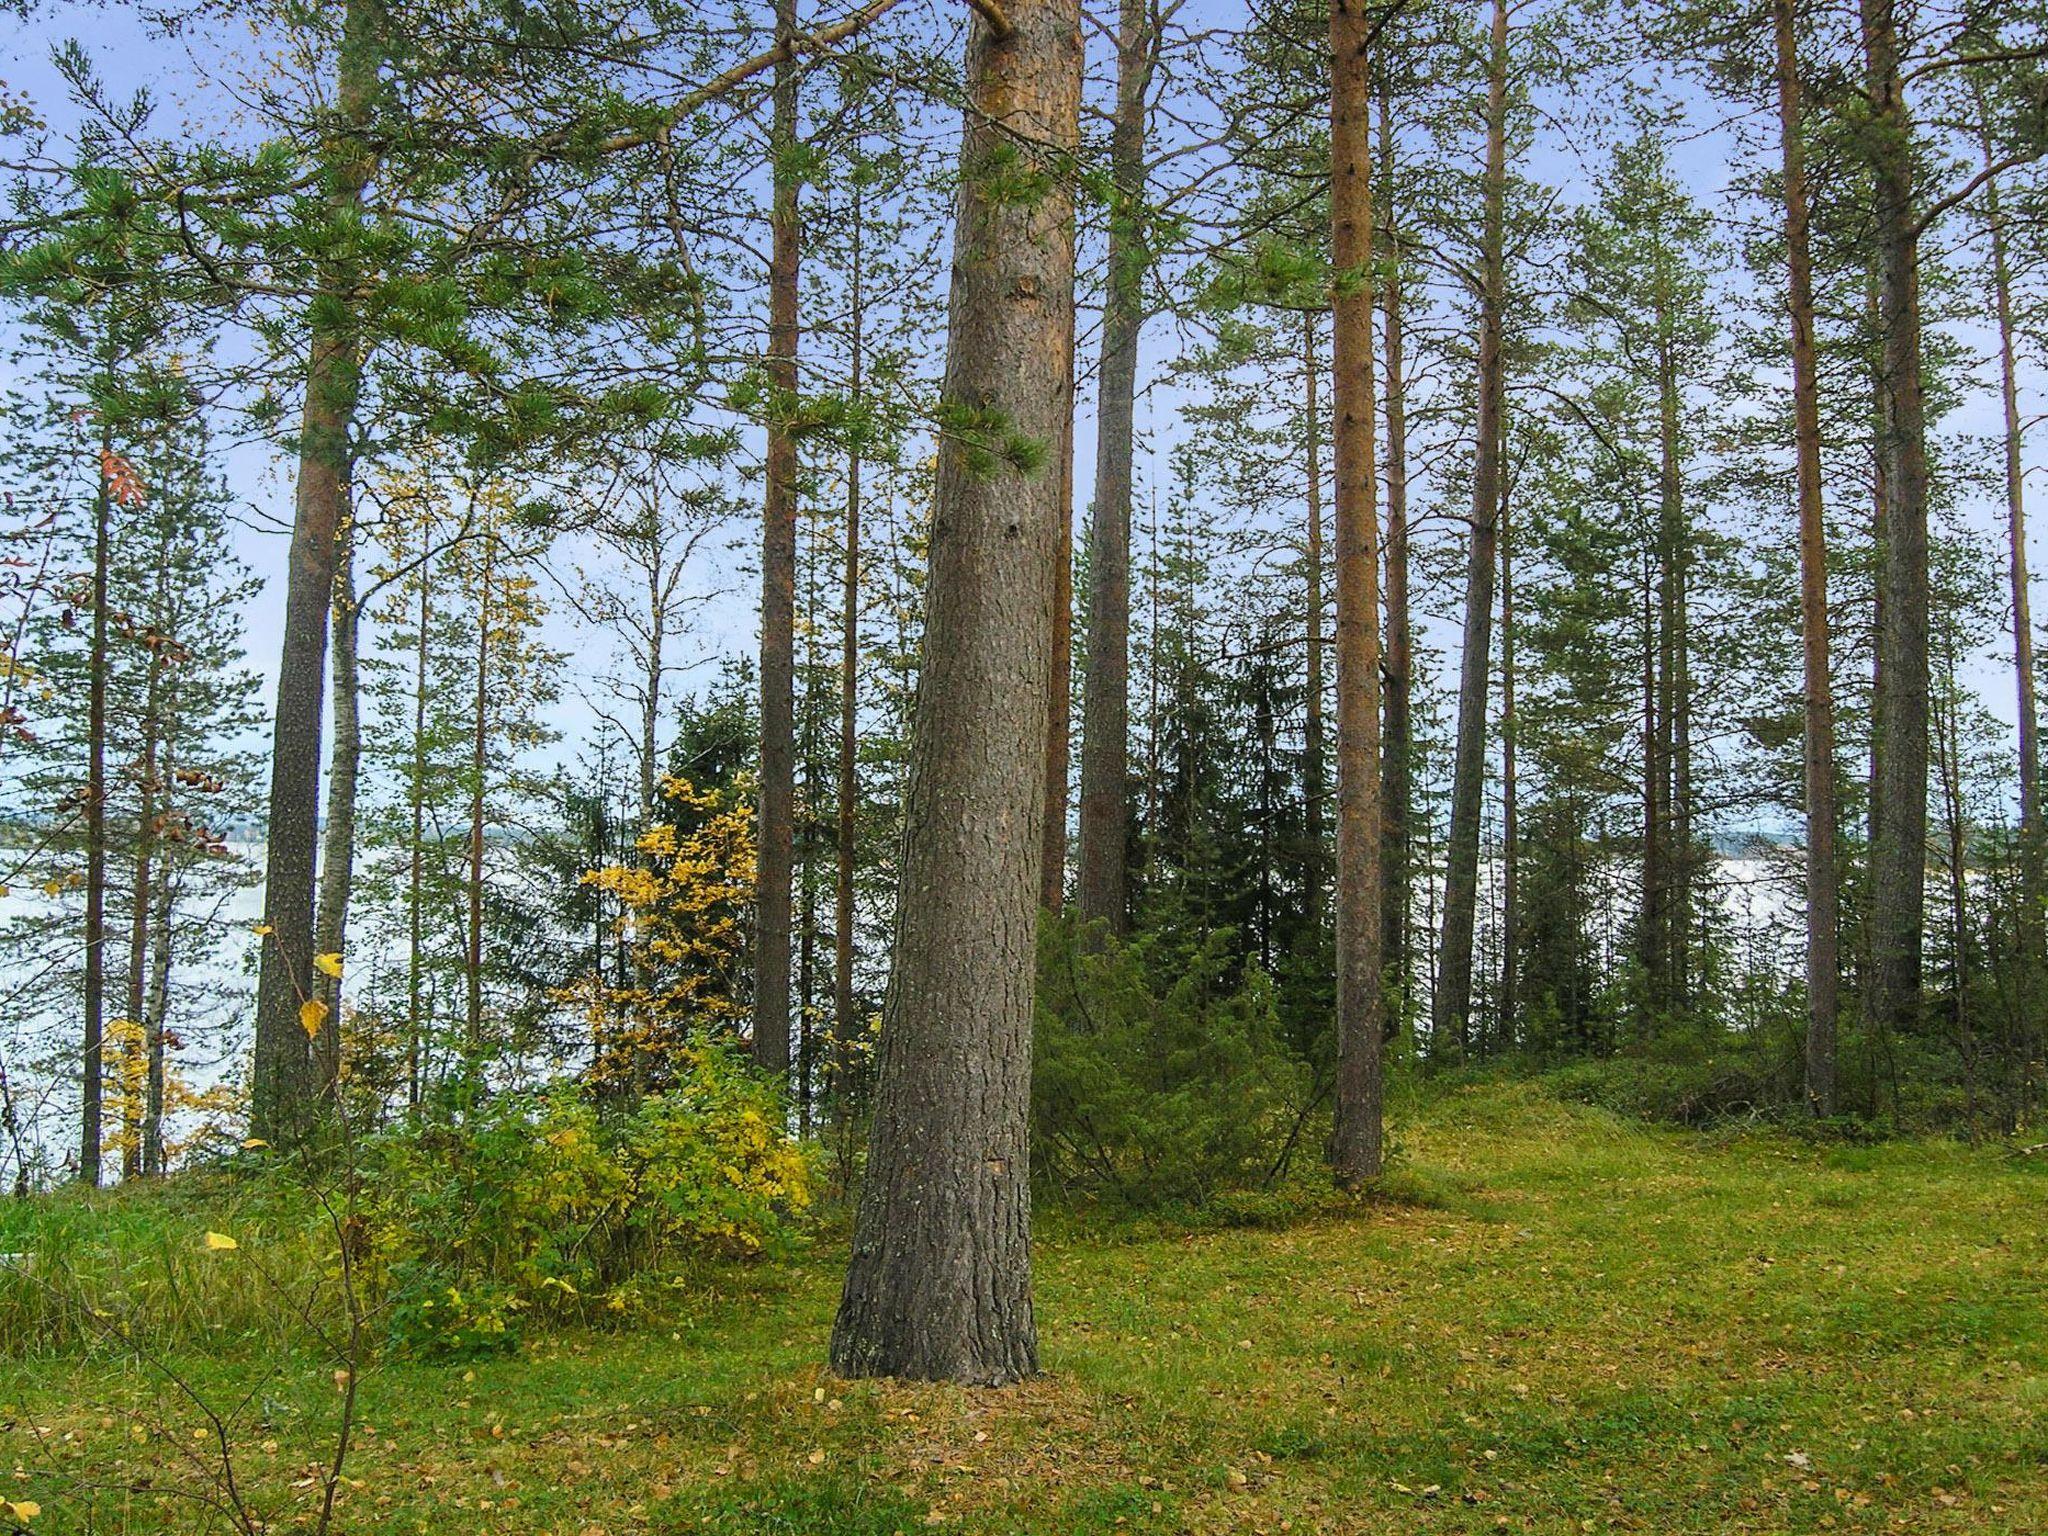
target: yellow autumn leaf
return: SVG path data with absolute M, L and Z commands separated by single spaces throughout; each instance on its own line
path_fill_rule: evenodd
M 272 925 L 265 923 L 258 923 L 252 927 L 251 931 L 255 936 L 262 937 L 268 936 L 275 932 Z
M 239 1247 L 238 1242 L 229 1235 L 214 1231 L 209 1231 L 204 1234 L 203 1244 L 206 1249 L 212 1251 L 232 1251 Z
M 242 1140 L 241 1145 L 242 1149 L 249 1150 L 265 1149 L 270 1145 L 265 1139 L 252 1137 Z
M 308 999 L 300 1004 L 299 1019 L 302 1028 L 309 1038 L 316 1038 L 324 1026 L 329 1013 L 328 1005 L 320 999 Z
M 316 955 L 313 962 L 315 969 L 328 977 L 338 979 L 342 976 L 342 957 L 337 951 Z
M 27 1522 L 36 1518 L 41 1512 L 39 1503 L 31 1500 L 5 1502 L 6 1511 L 17 1522 Z

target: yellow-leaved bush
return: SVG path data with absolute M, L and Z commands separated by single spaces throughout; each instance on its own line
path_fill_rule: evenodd
M 387 1135 L 373 1150 L 370 1260 L 389 1297 L 394 1342 L 419 1353 L 446 1355 L 485 1353 L 516 1344 L 524 1321 L 553 1314 L 583 1320 L 634 1312 L 648 1297 L 648 1288 L 684 1283 L 689 1266 L 709 1258 L 745 1258 L 792 1240 L 811 1201 L 810 1173 L 804 1150 L 786 1130 L 775 1093 L 724 1045 L 698 1037 L 671 1054 L 665 1091 L 634 1101 L 596 1096 L 585 1083 L 481 1098 L 453 1117 Z
M 669 819 L 649 827 L 636 840 L 634 859 L 588 871 L 582 884 L 613 898 L 627 962 L 621 975 L 592 974 L 563 995 L 583 1006 L 592 1032 L 591 1080 L 607 1090 L 640 1093 L 664 1088 L 674 1070 L 674 1059 L 700 1031 L 735 1029 L 747 1012 L 742 981 L 747 959 L 746 919 L 754 903 L 756 861 L 751 786 L 744 778 L 725 788 L 701 788 L 673 774 L 662 779 L 661 800 Z

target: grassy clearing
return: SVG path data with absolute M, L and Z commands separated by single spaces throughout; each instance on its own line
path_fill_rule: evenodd
M 1434 1096 L 1401 1120 L 1404 1168 L 1378 1202 L 1320 1205 L 1284 1229 L 1172 1234 L 1049 1223 L 1037 1269 L 1046 1377 L 1009 1393 L 833 1382 L 820 1370 L 841 1255 L 827 1239 L 798 1263 L 731 1273 L 675 1293 L 673 1315 L 631 1331 L 548 1336 L 515 1357 L 462 1366 L 382 1364 L 362 1380 L 363 1429 L 339 1513 L 341 1530 L 401 1533 L 909 1533 L 931 1528 L 977 1532 L 2044 1531 L 2048 1522 L 2048 1176 L 2036 1164 L 1939 1142 L 1824 1148 L 1764 1135 L 1711 1138 L 1644 1128 L 1497 1083 Z M 147 1370 L 72 1351 L 0 1366 L 12 1498 L 40 1502 L 36 1532 L 197 1529 L 201 1512 L 164 1490 L 202 1483 L 215 1451 L 206 1423 Z M 171 1356 L 196 1389 L 236 1411 L 237 1472 L 281 1532 L 293 1528 L 336 1396 L 330 1361 L 277 1348 L 259 1326 Z

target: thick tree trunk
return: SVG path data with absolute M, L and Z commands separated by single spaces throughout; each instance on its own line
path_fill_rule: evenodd
M 1104 922 L 1111 933 L 1122 934 L 1127 922 L 1126 891 L 1129 699 L 1130 539 L 1138 349 L 1143 317 L 1143 285 L 1150 258 L 1145 235 L 1147 105 L 1153 52 L 1149 0 L 1119 0 L 1117 94 L 1110 149 L 1111 195 L 1097 418 L 1097 455 L 1094 500 L 1089 526 L 1089 598 L 1075 904 L 1083 922 Z
M 324 839 L 319 871 L 319 898 L 315 924 L 315 953 L 342 955 L 346 946 L 347 914 L 352 885 L 355 819 L 361 750 L 358 647 L 359 623 L 353 573 L 353 526 L 346 526 L 339 532 L 332 624 L 333 740 L 330 756 Z M 316 975 L 317 994 L 329 1008 L 314 1050 L 321 1092 L 332 1092 L 341 1070 L 341 980 L 323 973 Z
M 348 517 L 350 443 L 360 388 L 362 344 L 355 313 L 358 268 L 345 233 L 338 238 L 343 254 L 326 263 L 309 314 L 309 350 L 272 752 L 264 891 L 265 937 L 261 943 L 251 1104 L 251 1133 L 280 1147 L 296 1144 L 311 1130 L 318 1110 L 318 1083 L 310 1041 L 300 1023 L 300 1003 L 314 995 L 315 882 L 325 673 L 337 534 Z M 378 76 L 383 18 L 380 0 L 346 0 L 338 68 L 337 114 L 345 148 L 326 170 L 327 204 L 336 227 L 355 217 L 376 158 L 360 136 L 369 119 Z
M 1871 818 L 1869 925 L 1871 959 L 1866 1008 L 1867 1023 L 1881 1043 L 1912 1027 L 1921 1007 L 1929 749 L 1929 607 L 1928 491 L 1918 279 L 1918 231 L 1914 207 L 1913 136 L 1900 70 L 1892 0 L 1861 0 L 1861 27 L 1871 114 L 1863 133 L 1873 181 L 1879 300 L 1879 455 L 1885 481 L 1878 528 L 1878 629 L 1873 722 L 1874 788 Z
M 1411 903 L 1412 651 L 1409 588 L 1404 310 L 1401 253 L 1393 202 L 1397 172 L 1390 94 L 1383 82 L 1379 104 L 1380 194 L 1378 214 L 1384 237 L 1384 276 L 1381 299 L 1386 444 L 1385 633 L 1382 762 L 1382 906 L 1383 960 L 1398 1021 L 1406 1015 L 1411 965 L 1409 925 Z
M 109 574 L 111 549 L 113 446 L 111 427 L 102 417 L 99 471 L 95 498 L 90 671 L 88 690 L 88 768 L 84 811 L 87 866 L 84 941 L 81 1132 L 79 1179 L 90 1187 L 101 1183 L 105 1034 L 105 959 L 107 864 L 107 684 L 109 667 Z
M 1003 1384 L 1035 1372 L 1038 1359 L 1030 1289 L 1028 1141 L 1032 1000 L 1040 887 L 1063 378 L 1072 349 L 1074 233 L 1067 158 L 1077 147 L 1082 55 L 1076 0 L 1009 0 L 1004 29 L 977 12 L 967 48 L 968 99 L 942 401 L 963 426 L 941 440 L 924 638 L 910 753 L 898 919 L 869 1157 L 830 1361 L 839 1373 Z M 981 467 L 983 427 L 995 443 L 1016 434 L 1037 446 L 1037 456 Z M 1035 197 L 1018 197 L 1018 156 L 1045 160 Z
M 1804 700 L 1803 733 L 1808 1024 L 1805 1051 L 1805 1091 L 1810 1112 L 1823 1118 L 1835 1113 L 1839 1000 L 1839 881 L 1836 850 L 1835 728 L 1831 672 L 1818 375 L 1800 82 L 1793 0 L 1773 0 L 1787 246 L 1800 566 L 1800 595 Z
M 1337 1069 L 1331 1164 L 1339 1182 L 1350 1186 L 1382 1170 L 1382 1049 L 1384 1006 L 1381 945 L 1380 662 L 1372 314 L 1373 209 L 1370 69 L 1366 52 L 1371 29 L 1364 0 L 1335 0 L 1330 13 L 1332 262 L 1339 279 L 1333 300 L 1333 368 L 1337 729 L 1337 845 L 1336 882 Z
M 786 1075 L 791 1063 L 791 888 L 794 858 L 795 751 L 794 730 L 794 593 L 796 576 L 797 446 L 789 425 L 798 386 L 799 265 L 798 180 L 794 151 L 798 128 L 798 63 L 788 43 L 795 33 L 795 0 L 776 0 L 776 33 L 786 55 L 774 66 L 772 146 L 774 157 L 769 285 L 769 329 L 766 374 L 771 389 L 765 471 L 760 654 L 760 760 L 752 1059 L 763 1071 Z
M 1479 304 L 1478 395 L 1475 430 L 1472 523 L 1469 544 L 1442 930 L 1432 1002 L 1432 1049 L 1464 1052 L 1471 1043 L 1472 960 L 1486 761 L 1486 722 L 1491 661 L 1504 382 L 1502 342 L 1505 277 L 1505 240 L 1507 15 L 1505 0 L 1495 0 L 1488 68 L 1487 133 Z
M 1323 478 L 1317 333 L 1318 312 L 1310 310 L 1303 313 L 1304 412 L 1306 425 L 1305 633 L 1306 677 L 1303 784 L 1304 792 L 1304 907 L 1311 924 L 1320 927 L 1325 909 L 1325 817 L 1327 802 L 1325 719 L 1325 638 Z

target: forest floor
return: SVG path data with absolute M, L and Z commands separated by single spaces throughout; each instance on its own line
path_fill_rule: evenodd
M 1191 1233 L 1046 1221 L 1036 1269 L 1045 1376 L 1008 1392 L 837 1382 L 821 1370 L 842 1250 L 822 1239 L 797 1262 L 746 1270 L 659 1327 L 543 1337 L 512 1356 L 465 1365 L 382 1364 L 362 1375 L 360 1436 L 348 1460 L 336 1530 L 674 1536 L 687 1532 L 884 1536 L 933 1529 L 996 1533 L 1648 1531 L 2048 1531 L 2048 1171 L 2035 1159 L 1929 1141 L 1856 1147 L 1650 1129 L 1557 1101 L 1532 1084 L 1489 1084 L 1427 1095 L 1398 1121 L 1398 1198 L 1317 1206 L 1284 1227 Z M 60 1359 L 0 1365 L 6 1420 L 0 1499 L 37 1503 L 31 1531 L 156 1532 L 198 1520 L 163 1490 L 204 1482 L 218 1455 L 206 1422 L 139 1368 Z M 316 1423 L 335 1401 L 326 1362 L 285 1362 L 236 1430 L 236 1474 L 278 1532 L 295 1529 L 315 1491 Z M 229 1402 L 275 1366 L 228 1345 L 172 1362 L 201 1393 Z

